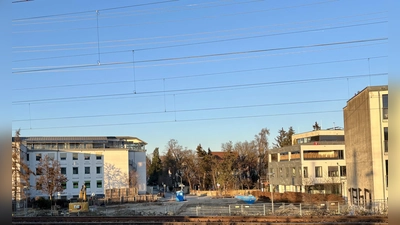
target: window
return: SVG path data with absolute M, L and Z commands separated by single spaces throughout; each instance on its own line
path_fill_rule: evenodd
M 294 166 L 292 169 L 292 177 L 296 177 L 296 169 Z
M 28 162 L 29 160 L 29 154 L 27 154 L 27 158 L 26 158 Z
M 61 185 L 62 189 L 64 189 L 64 191 L 67 187 L 66 181 L 65 183 L 64 181 Z
M 36 161 L 40 161 L 42 157 L 42 154 L 40 153 L 36 153 Z
M 97 174 L 101 174 L 101 167 L 96 167 L 96 172 Z
M 54 160 L 55 156 L 55 154 L 53 153 L 48 153 L 48 155 L 47 153 L 48 157 L 50 160 Z
M 289 177 L 289 168 L 287 166 L 286 171 L 286 177 Z
M 388 119 L 388 94 L 384 94 L 383 96 L 382 94 L 382 102 L 383 106 L 382 107 L 382 111 L 383 119 Z
M 315 169 L 315 177 L 322 177 L 322 167 L 320 166 L 316 166 Z
M 303 174 L 304 178 L 308 178 L 308 167 L 303 167 Z
M 73 160 L 78 160 L 78 153 L 73 153 Z
M 102 158 L 102 154 L 96 154 L 96 160 L 101 160 Z
M 279 171 L 280 177 L 283 177 L 283 168 L 279 168 Z
M 90 174 L 90 167 L 85 167 L 85 174 Z
M 73 174 L 78 174 L 79 170 L 78 172 L 78 167 L 73 167 Z
M 75 189 L 79 188 L 78 182 L 74 181 L 73 184 L 73 188 Z
M 340 176 L 342 177 L 346 177 L 346 166 L 340 166 Z
M 85 184 L 86 188 L 90 188 L 90 183 L 91 185 L 90 181 L 85 181 Z
M 103 181 L 99 180 L 97 182 L 97 188 L 102 188 L 102 182 Z
M 385 152 L 388 152 L 388 135 L 389 137 L 388 132 L 388 127 L 384 127 L 384 146 Z
M 40 168 L 36 168 L 36 175 L 42 175 L 42 170 Z
M 300 166 L 298 169 L 298 176 L 301 177 L 302 175 L 302 168 Z
M 67 157 L 67 153 L 60 153 L 60 160 L 66 160 Z
M 328 177 L 338 177 L 338 166 L 328 166 Z
M 342 150 L 336 150 L 335 153 L 337 152 L 338 156 L 338 159 L 344 159 L 344 151 Z
M 65 176 L 66 172 L 66 168 L 65 167 L 61 167 L 61 174 L 64 174 Z
M 86 153 L 84 155 L 84 159 L 86 160 L 90 160 L 90 154 Z
M 386 187 L 388 187 L 388 171 L 389 169 L 388 164 L 388 160 L 385 160 L 385 164 L 386 168 L 385 167 L 386 173 Z

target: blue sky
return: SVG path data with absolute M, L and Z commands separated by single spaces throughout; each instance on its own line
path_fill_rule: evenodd
M 279 129 L 292 126 L 297 133 L 309 131 L 316 120 L 324 129 L 336 126 L 343 127 L 343 108 L 349 98 L 369 85 L 388 85 L 388 1 L 351 0 L 347 1 L 259 1 L 255 0 L 159 1 L 51 1 L 35 0 L 13 4 L 12 41 L 12 126 L 13 130 L 20 128 L 22 136 L 135 136 L 148 142 L 147 150 L 150 154 L 158 146 L 162 152 L 170 139 L 175 139 L 184 147 L 195 149 L 198 144 L 213 151 L 220 151 L 222 144 L 228 142 L 251 141 L 262 128 L 268 128 L 270 132 L 269 141 L 273 143 Z

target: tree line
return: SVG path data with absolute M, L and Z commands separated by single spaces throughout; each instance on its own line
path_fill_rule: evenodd
M 251 141 L 241 141 L 234 143 L 230 141 L 221 145 L 221 150 L 215 152 L 209 148 L 205 149 L 200 143 L 193 151 L 192 149 L 184 148 L 174 139 L 169 140 L 166 146 L 166 154 L 161 156 L 159 148 L 155 148 L 151 156 L 147 156 L 147 176 L 148 185 L 154 185 L 165 186 L 171 189 L 179 187 L 182 184 L 189 187 L 193 190 L 201 190 L 220 189 L 224 190 L 261 188 L 267 178 L 268 158 L 268 152 L 271 148 L 271 144 L 269 140 L 270 130 L 264 127 Z M 272 148 L 277 148 L 292 145 L 292 136 L 295 132 L 291 126 L 286 130 L 283 128 L 279 130 Z

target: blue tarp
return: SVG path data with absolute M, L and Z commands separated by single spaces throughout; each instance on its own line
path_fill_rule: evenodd
M 244 195 L 238 195 L 234 197 L 242 201 L 243 201 L 248 204 L 254 204 L 256 200 L 256 199 L 257 198 L 252 195 L 242 196 Z

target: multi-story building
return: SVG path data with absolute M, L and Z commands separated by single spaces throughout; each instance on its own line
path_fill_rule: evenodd
M 349 100 L 343 110 L 344 114 L 345 139 L 347 166 L 347 178 L 350 203 L 355 204 L 359 204 L 368 203 L 373 200 L 387 200 L 388 196 L 388 85 L 384 86 L 373 86 L 367 87 Z
M 86 191 L 87 195 L 104 196 L 106 189 L 119 188 L 124 188 L 129 186 L 129 179 L 134 179 L 138 189 L 139 194 L 146 194 L 146 151 L 145 147 L 146 143 L 138 138 L 126 136 L 122 137 L 110 137 L 97 136 L 93 137 L 21 137 L 21 148 L 26 154 L 26 162 L 32 171 L 36 172 L 40 159 L 46 156 L 59 161 L 61 168 L 61 173 L 65 174 L 68 180 L 64 185 L 65 189 L 62 193 L 58 193 L 55 197 L 68 198 L 78 197 L 82 185 L 86 185 Z M 36 177 L 31 174 L 31 197 L 38 196 L 46 196 L 40 190 L 36 190 Z
M 344 134 L 344 130 L 335 128 L 324 130 L 318 130 L 292 135 L 292 146 L 287 146 L 270 150 L 268 167 L 269 183 L 275 187 L 274 191 L 283 192 L 287 191 L 296 192 L 323 193 L 330 193 L 341 194 L 345 197 L 346 173 Z

